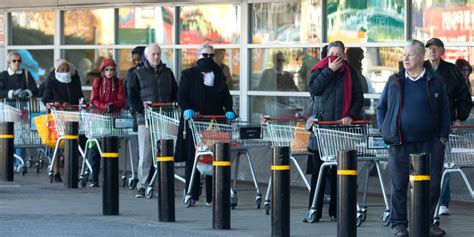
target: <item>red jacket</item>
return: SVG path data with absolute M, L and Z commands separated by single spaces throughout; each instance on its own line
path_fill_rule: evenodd
M 115 111 L 121 110 L 125 105 L 125 99 L 123 91 L 122 81 L 115 77 L 111 78 L 107 78 L 103 76 L 102 77 L 96 78 L 93 83 L 91 95 L 91 99 L 90 103 L 97 109 L 102 111 L 106 111 L 108 104 L 112 103 Z M 108 66 L 112 66 L 116 68 L 115 62 L 111 59 L 104 59 L 100 67 L 101 73 L 103 69 Z

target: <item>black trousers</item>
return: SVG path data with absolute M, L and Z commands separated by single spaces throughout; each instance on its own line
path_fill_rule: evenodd
M 407 195 L 409 180 L 409 154 L 416 153 L 424 153 L 431 154 L 430 178 L 430 192 L 431 210 L 430 217 L 433 221 L 433 217 L 440 193 L 440 186 L 444 157 L 444 151 L 445 147 L 437 137 L 430 140 L 421 142 L 407 142 L 400 145 L 389 147 L 389 157 L 388 161 L 392 192 L 391 201 L 391 209 L 390 220 L 393 227 L 400 224 L 408 225 L 407 212 Z
M 326 167 L 323 171 L 321 183 L 317 198 L 316 209 L 316 219 L 321 219 L 322 215 L 323 200 L 325 191 L 326 183 L 326 177 L 329 177 L 331 190 L 330 195 L 329 216 L 336 217 L 337 209 L 337 169 L 336 165 L 331 167 Z M 323 162 L 320 158 L 319 151 L 315 151 L 311 157 L 309 157 L 312 161 L 311 168 L 312 172 L 311 181 L 311 188 L 309 198 L 309 208 L 311 207 L 314 195 L 315 195 L 317 181 L 321 166 Z

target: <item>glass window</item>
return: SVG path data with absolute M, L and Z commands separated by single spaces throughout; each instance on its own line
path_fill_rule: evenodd
M 106 58 L 113 58 L 113 53 L 111 49 L 68 49 L 63 51 L 64 58 L 73 64 L 78 72 L 82 82 L 82 86 L 91 86 L 94 79 L 100 76 L 99 70 L 102 60 Z
M 21 56 L 22 60 L 21 67 L 24 69 L 29 71 L 36 82 L 38 86 L 43 81 L 49 76 L 49 72 L 53 69 L 54 65 L 53 59 L 54 51 L 52 50 L 37 50 L 21 49 L 19 50 L 9 50 L 9 51 L 14 51 L 18 52 Z
M 185 6 L 181 7 L 179 31 L 180 29 L 179 42 L 182 44 L 202 44 L 206 43 L 213 44 L 235 44 L 240 43 L 240 17 L 241 17 L 239 4 L 223 4 L 219 5 L 211 5 Z
M 117 57 L 118 73 L 119 78 L 124 79 L 129 69 L 134 66 L 132 62 L 132 54 L 131 56 L 132 49 L 117 49 L 116 52 Z M 174 65 L 173 60 L 173 49 L 164 49 L 162 48 L 161 58 L 162 62 L 166 64 L 167 67 L 173 70 Z
M 413 4 L 413 22 L 411 23 L 413 28 L 413 38 L 426 41 L 433 37 L 439 38 L 445 42 L 455 41 L 456 42 L 469 42 L 474 34 L 474 3 L 471 1 L 436 1 L 418 0 L 417 4 Z
M 256 3 L 251 5 L 250 21 L 251 35 L 250 42 L 257 44 L 263 43 L 284 42 L 319 43 L 321 40 L 320 34 L 321 30 L 321 1 L 302 0 L 294 3 Z
M 162 44 L 172 44 L 172 40 L 174 20 L 174 7 L 138 7 L 134 8 L 118 8 L 118 17 L 117 44 L 147 44 L 156 42 Z
M 303 113 L 305 109 L 310 105 L 311 100 L 309 95 L 306 97 L 295 97 L 273 96 L 250 96 L 250 121 L 258 122 L 261 116 L 266 115 L 273 117 L 289 117 L 294 116 L 298 113 Z
M 270 49 L 260 48 L 251 50 L 251 61 L 250 65 L 251 71 L 250 81 L 249 85 L 251 90 L 268 91 L 307 91 L 310 74 L 309 72 L 313 65 L 317 63 L 320 59 L 319 52 L 319 48 L 274 48 Z
M 54 42 L 54 38 L 55 30 L 54 32 L 55 16 L 54 11 L 40 11 L 38 12 L 12 12 L 10 15 L 10 27 L 9 38 L 10 36 L 9 45 L 52 45 Z
M 328 41 L 340 40 L 346 43 L 351 42 L 381 42 L 404 41 L 404 27 L 405 5 L 404 0 L 379 1 L 371 0 L 348 0 L 344 1 L 334 0 L 328 0 L 327 12 L 328 24 Z
M 239 90 L 240 72 L 240 49 L 215 49 L 215 59 L 218 63 L 226 76 L 226 79 L 229 90 Z M 184 49 L 180 50 L 181 54 L 180 67 L 178 70 L 180 74 L 180 72 L 194 66 L 197 59 L 197 54 L 196 49 Z
M 114 43 L 114 22 L 114 9 L 85 9 L 83 10 L 69 10 L 63 12 L 64 25 L 63 27 L 64 37 L 61 43 L 68 45 L 110 45 Z

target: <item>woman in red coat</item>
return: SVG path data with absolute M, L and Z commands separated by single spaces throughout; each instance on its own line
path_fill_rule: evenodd
M 97 111 L 110 113 L 119 111 L 125 107 L 125 99 L 123 91 L 122 81 L 116 77 L 117 69 L 116 65 L 113 59 L 104 59 L 101 64 L 100 69 L 101 77 L 96 78 L 93 83 L 90 102 L 93 109 Z M 100 168 L 100 155 L 94 143 L 90 143 L 92 147 L 88 147 L 90 152 L 88 157 L 90 157 L 92 169 L 92 180 L 91 187 L 99 187 L 98 179 Z

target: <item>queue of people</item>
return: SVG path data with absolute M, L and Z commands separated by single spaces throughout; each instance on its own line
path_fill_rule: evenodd
M 434 37 L 424 44 L 417 40 L 410 40 L 406 42 L 400 71 L 388 79 L 377 107 L 377 123 L 386 144 L 390 145 L 388 164 L 392 191 L 390 221 L 395 236 L 408 236 L 407 195 L 409 176 L 409 154 L 425 152 L 431 155 L 431 179 L 430 184 L 431 218 L 441 195 L 441 214 L 449 214 L 449 179 L 446 180 L 445 189 L 441 192 L 440 187 L 444 158 L 444 151 L 451 125 L 459 125 L 469 117 L 472 104 L 468 83 L 472 68 L 466 60 L 459 59 L 455 65 L 444 61 L 441 57 L 444 53 L 444 42 Z M 177 102 L 182 111 L 175 153 L 175 161 L 186 162 L 186 186 L 191 196 L 191 207 L 199 200 L 201 174 L 194 170 L 195 185 L 189 183 L 194 169 L 195 148 L 192 136 L 183 136 L 184 129 L 191 135 L 190 127 L 185 124 L 196 115 L 223 115 L 229 120 L 236 119 L 228 84 L 231 80 L 228 68 L 223 62 L 224 50 L 216 50 L 212 45 L 203 45 L 197 51 L 197 59 L 195 66 L 183 71 L 178 85 L 173 72 L 161 59 L 161 48 L 154 43 L 145 47 L 137 47 L 132 52 L 134 66 L 127 73 L 124 82 L 117 77 L 117 66 L 113 59 L 104 59 L 99 70 L 100 74 L 92 83 L 91 106 L 102 112 L 116 112 L 128 107 L 136 119 L 138 134 L 139 153 L 137 198 L 144 197 L 146 188 L 153 173 L 150 131 L 145 125 L 144 102 L 160 103 Z M 363 92 L 367 93 L 369 87 L 361 69 L 362 50 L 346 50 L 343 42 L 335 41 L 327 44 L 327 54 L 304 73 L 312 101 L 310 114 L 322 121 L 339 121 L 343 125 L 351 125 L 352 121 L 362 118 L 364 102 Z M 60 59 L 55 62 L 54 67 L 43 86 L 42 101 L 61 108 L 79 104 L 83 94 L 78 73 L 68 61 Z M 8 56 L 8 69 L 0 74 L 0 98 L 11 99 L 26 99 L 38 96 L 38 88 L 30 73 L 20 68 L 21 56 L 12 51 Z M 285 61 L 282 52 L 276 52 L 272 58 L 275 67 L 264 71 L 258 88 L 262 90 L 274 90 L 299 91 L 292 75 L 282 69 Z M 317 203 L 316 222 L 322 218 L 323 190 L 319 190 L 318 197 L 314 197 L 317 180 L 322 163 L 316 143 L 317 136 L 312 135 L 307 150 L 313 154 L 309 159 L 308 169 L 312 175 L 309 205 L 316 199 Z M 92 166 L 92 187 L 99 187 L 100 156 L 96 147 L 89 147 L 89 156 Z M 329 217 L 336 221 L 336 172 L 334 167 L 329 176 L 331 202 L 329 206 Z M 206 175 L 206 202 L 209 206 L 212 201 L 212 178 Z M 430 236 L 445 236 L 445 231 L 433 223 L 430 227 Z M 57 161 L 54 165 L 54 181 L 61 182 Z M 428 54 L 428 60 L 424 60 L 426 50 Z

